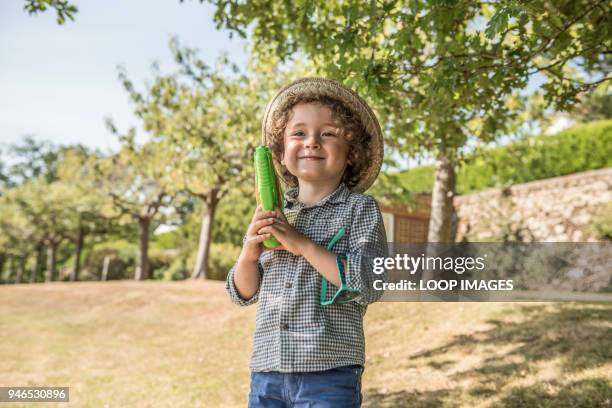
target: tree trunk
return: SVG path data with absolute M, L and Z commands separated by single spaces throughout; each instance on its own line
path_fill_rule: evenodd
M 4 276 L 4 267 L 6 259 L 6 255 L 4 253 L 0 253 L 0 284 L 4 283 L 3 274 Z
M 36 249 L 35 253 L 35 257 L 32 268 L 30 278 L 30 283 L 35 283 L 42 255 L 42 251 L 43 247 L 39 244 Z
M 47 260 L 46 281 L 47 283 L 53 281 L 55 277 L 55 265 L 56 257 L 57 243 L 53 242 L 47 245 Z
M 449 243 L 454 242 L 455 237 L 452 234 L 452 224 L 454 209 L 453 200 L 455 193 L 455 172 L 454 163 L 447 157 L 443 155 L 436 162 L 435 178 L 432 195 L 431 213 L 430 218 L 428 236 L 428 242 L 444 242 Z
M 148 252 L 149 238 L 150 218 L 139 218 L 138 222 L 139 224 L 139 257 L 135 275 L 135 280 L 144 280 L 149 279 L 149 267 Z
M 83 228 L 79 228 L 78 236 L 76 241 L 75 256 L 75 263 L 70 277 L 70 281 L 77 281 L 80 272 L 81 254 L 84 243 L 85 234 Z
M 101 275 L 100 280 L 102 281 L 106 281 L 108 278 L 108 273 L 111 259 L 111 255 L 106 255 L 104 258 L 103 262 L 103 266 Z
M 9 283 L 13 283 L 12 278 L 15 273 L 15 257 L 13 256 L 9 256 L 8 259 L 8 274 L 6 278 L 6 282 Z
M 25 267 L 27 259 L 27 255 L 24 255 L 20 257 L 16 278 L 16 283 L 21 283 L 23 277 L 25 273 Z
M 433 188 L 431 210 L 427 243 L 425 252 L 427 257 L 435 257 L 439 256 L 440 251 L 444 251 L 445 245 L 440 245 L 436 243 L 450 243 L 454 242 L 453 229 L 453 219 L 454 209 L 453 200 L 455 192 L 455 174 L 454 163 L 446 155 L 441 154 L 436 162 L 435 179 Z M 428 281 L 437 277 L 435 270 L 424 268 L 422 272 L 422 281 Z M 426 301 L 430 295 L 429 293 L 421 293 L 421 300 Z
M 199 242 L 195 266 L 192 275 L 192 279 L 202 278 L 204 279 L 208 278 L 208 266 L 210 243 L 211 243 L 212 227 L 215 212 L 219 201 L 218 197 L 219 189 L 216 188 L 211 191 L 206 200 L 203 200 L 204 204 Z

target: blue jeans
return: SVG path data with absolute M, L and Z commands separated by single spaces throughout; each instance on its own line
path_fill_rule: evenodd
M 362 398 L 361 391 L 361 378 L 363 371 L 363 367 L 359 365 L 351 365 L 318 372 L 283 373 L 277 372 L 251 372 L 251 384 L 248 408 L 282 408 L 286 407 L 305 408 L 347 408 L 360 407 Z

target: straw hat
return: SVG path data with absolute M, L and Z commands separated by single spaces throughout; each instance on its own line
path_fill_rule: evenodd
M 308 77 L 296 80 L 279 91 L 271 100 L 266 108 L 262 123 L 262 144 L 269 145 L 268 135 L 272 126 L 272 120 L 275 111 L 283 109 L 291 98 L 298 94 L 309 96 L 326 96 L 338 100 L 361 119 L 367 133 L 371 136 L 370 147 L 373 154 L 367 166 L 362 172 L 359 182 L 350 190 L 360 193 L 366 191 L 374 182 L 381 168 L 383 159 L 383 138 L 380 125 L 373 111 L 363 99 L 353 91 L 336 81 L 328 79 L 315 77 Z M 277 174 L 284 184 L 288 185 L 287 181 L 283 179 L 280 164 L 274 160 Z

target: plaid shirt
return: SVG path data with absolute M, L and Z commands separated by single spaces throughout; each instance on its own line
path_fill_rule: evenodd
M 365 362 L 363 319 L 368 304 L 377 301 L 382 295 L 382 291 L 373 290 L 373 279 L 384 279 L 383 275 L 375 275 L 372 271 L 372 257 L 388 257 L 386 234 L 378 205 L 372 197 L 352 192 L 342 183 L 336 190 L 316 204 L 307 206 L 297 200 L 297 187 L 285 193 L 284 213 L 289 223 L 311 240 L 325 247 L 340 228 L 344 227 L 347 233 L 333 246 L 332 251 L 347 256 L 346 282 L 349 287 L 361 290 L 361 295 L 349 303 L 320 306 L 321 276 L 303 256 L 296 256 L 285 250 L 263 252 L 259 259 L 260 283 L 258 291 L 249 299 L 242 299 L 237 292 L 233 280 L 236 264 L 232 267 L 227 276 L 226 287 L 233 303 L 244 306 L 258 302 L 251 367 L 253 371 L 303 372 L 325 370 L 340 366 L 357 364 L 363 366 Z M 327 298 L 331 297 L 337 289 L 331 282 L 328 286 Z

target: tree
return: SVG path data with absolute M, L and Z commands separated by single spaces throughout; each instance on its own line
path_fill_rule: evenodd
M 30 281 L 35 281 L 42 250 L 47 246 L 47 280 L 54 280 L 57 248 L 63 240 L 68 239 L 75 245 L 75 266 L 71 276 L 76 279 L 79 271 L 81 253 L 86 235 L 93 232 L 101 232 L 107 227 L 108 221 L 100 216 L 103 198 L 97 190 L 92 187 L 91 176 L 87 171 L 86 160 L 93 154 L 81 145 L 59 146 L 44 141 L 40 142 L 31 137 L 27 137 L 19 144 L 11 145 L 8 150 L 18 160 L 5 170 L 5 189 L 1 195 L 6 194 L 8 199 L 0 203 L 3 215 L 7 214 L 3 222 L 4 233 L 11 239 L 4 245 L 18 260 L 18 281 L 23 272 L 23 268 L 30 252 L 34 251 L 35 256 Z
M 85 246 L 87 237 L 91 235 L 99 236 L 116 230 L 116 217 L 109 213 L 108 208 L 112 203 L 109 196 L 105 195 L 103 191 L 96 188 L 95 181 L 94 166 L 99 153 L 86 151 L 88 150 L 80 148 L 65 150 L 57 171 L 59 180 L 70 187 L 66 200 L 67 214 L 65 236 L 74 246 L 74 265 L 70 277 L 70 281 L 78 281 L 80 272 L 82 252 Z
M 263 70 L 257 73 L 244 74 L 223 55 L 213 68 L 197 57 L 197 50 L 180 47 L 175 38 L 169 44 L 180 70 L 176 74 L 162 75 L 155 70 L 155 79 L 145 92 L 138 92 L 124 71 L 120 72 L 120 78 L 134 105 L 136 115 L 142 119 L 144 128 L 149 132 L 154 140 L 161 143 L 180 157 L 173 169 L 173 180 L 179 190 L 184 190 L 201 201 L 203 207 L 199 243 L 192 278 L 206 278 L 213 222 L 218 204 L 230 190 L 235 189 L 251 192 L 246 185 L 254 178 L 252 163 L 254 147 L 258 142 L 260 131 L 260 121 L 265 104 L 275 88 L 272 84 L 283 76 L 272 70 Z
M 25 268 L 25 264 L 30 250 L 30 242 L 32 230 L 30 226 L 19 211 L 17 207 L 11 203 L 5 193 L 0 198 L 0 208 L 3 216 L 0 220 L 0 283 L 4 269 L 4 265 L 9 265 L 9 272 L 6 281 L 10 282 L 14 264 L 14 259 L 18 258 L 19 266 L 15 279 L 15 283 L 20 283 Z
M 65 201 L 69 196 L 69 186 L 56 182 L 50 184 L 40 180 L 31 180 L 6 192 L 6 201 L 14 208 L 13 215 L 8 221 L 9 225 L 8 229 L 17 230 L 13 233 L 14 241 L 25 241 L 28 245 L 32 244 L 37 248 L 47 247 L 47 265 L 45 281 L 50 282 L 55 280 L 57 249 L 65 238 L 66 222 L 69 215 Z
M 456 167 L 469 144 L 485 144 L 512 130 L 513 121 L 521 104 L 519 91 L 526 88 L 530 78 L 538 74 L 545 79 L 542 89 L 546 103 L 560 110 L 570 108 L 576 101 L 576 95 L 609 79 L 612 15 L 608 1 L 575 0 L 486 3 L 465 0 L 451 1 L 427 0 L 406 1 L 388 0 L 364 2 L 333 2 L 318 0 L 293 3 L 264 1 L 208 0 L 217 7 L 215 18 L 217 26 L 227 28 L 246 38 L 248 26 L 260 61 L 273 54 L 285 61 L 305 54 L 315 65 L 319 74 L 337 79 L 365 94 L 374 102 L 383 124 L 389 148 L 405 155 L 431 155 L 437 160 L 428 242 L 452 242 L 451 230 Z
M 6 166 L 4 162 L 1 159 L 3 152 L 4 151 L 0 150 L 0 189 L 8 186 L 9 182 L 8 176 L 6 173 Z
M 137 222 L 139 233 L 139 251 L 135 280 L 144 280 L 150 278 L 150 269 L 148 256 L 149 238 L 153 222 L 158 215 L 162 207 L 168 207 L 172 202 L 175 192 L 172 169 L 176 167 L 173 161 L 176 157 L 172 148 L 163 144 L 151 141 L 141 145 L 135 143 L 135 132 L 132 128 L 127 135 L 119 137 L 123 145 L 117 154 L 97 160 L 94 166 L 95 171 L 96 189 L 108 195 L 112 200 L 113 205 L 119 213 L 110 215 L 116 217 L 120 214 L 127 215 Z M 117 129 L 109 121 L 110 130 L 117 134 Z
M 23 184 L 28 181 L 41 178 L 45 183 L 50 183 L 58 179 L 57 171 L 58 165 L 65 150 L 70 149 L 85 149 L 81 146 L 57 146 L 47 141 L 39 141 L 31 136 L 25 136 L 21 144 L 13 144 L 8 147 L 8 153 L 18 161 L 5 170 L 5 176 L 7 185 L 12 186 Z
M 572 115 L 578 120 L 582 122 L 587 122 L 612 118 L 612 88 L 609 83 L 607 83 L 592 92 L 579 95 L 580 99 L 580 102 Z

